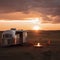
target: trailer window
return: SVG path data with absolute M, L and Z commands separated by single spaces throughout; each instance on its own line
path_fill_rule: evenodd
M 5 38 L 9 38 L 13 36 L 10 34 L 6 34 L 2 36 Z

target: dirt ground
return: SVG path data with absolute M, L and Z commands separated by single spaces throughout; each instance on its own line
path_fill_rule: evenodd
M 60 60 L 60 46 L 56 46 L 52 45 L 54 46 L 46 46 L 41 48 L 37 48 L 33 46 L 18 46 L 10 47 L 6 47 L 2 48 L 1 46 L 0 51 L 0 60 Z
M 28 36 L 27 40 L 29 40 L 29 42 L 37 40 L 36 41 L 42 42 L 40 43 L 45 43 L 47 39 L 48 40 L 51 40 L 51 45 L 49 46 L 45 46 L 41 48 L 36 48 L 32 46 L 21 46 L 7 47 L 2 47 L 4 48 L 0 47 L 0 60 L 60 60 L 60 31 L 51 31 L 53 32 L 47 31 L 49 32 L 45 31 L 47 32 L 41 32 L 37 33 L 33 32 L 28 32 Z M 0 32 L 0 44 L 1 42 L 1 38 L 2 34 L 1 36 L 2 32 Z

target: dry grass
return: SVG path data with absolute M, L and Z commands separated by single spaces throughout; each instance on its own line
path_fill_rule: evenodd
M 60 31 L 53 31 L 55 32 L 51 31 L 53 32 L 41 32 L 37 33 L 33 32 L 28 32 L 28 36 L 27 41 L 28 39 L 31 43 L 37 41 L 41 43 L 46 43 L 47 40 L 51 40 L 51 45 L 50 46 L 46 46 L 42 48 L 36 48 L 32 46 L 23 46 L 11 47 L 1 48 L 0 46 L 0 60 L 60 60 Z M 0 39 L 1 37 L 1 32 L 0 34 Z
M 58 46 L 48 46 L 41 48 L 36 48 L 32 46 L 27 46 L 29 47 L 25 46 L 19 46 L 15 47 L 10 47 L 0 48 L 0 59 L 3 60 L 8 60 L 6 59 L 11 60 L 60 60 L 60 47 Z

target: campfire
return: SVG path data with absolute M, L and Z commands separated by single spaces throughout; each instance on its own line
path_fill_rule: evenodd
M 35 46 L 34 44 L 34 47 L 41 47 L 44 46 L 39 43 L 38 42 Z

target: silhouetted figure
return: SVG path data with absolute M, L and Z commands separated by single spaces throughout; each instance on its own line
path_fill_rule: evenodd
M 46 44 L 47 44 L 48 47 L 51 43 L 51 41 L 49 39 Z

